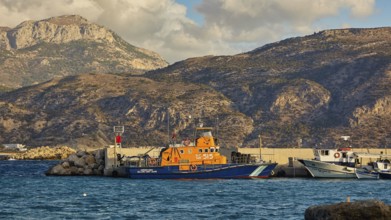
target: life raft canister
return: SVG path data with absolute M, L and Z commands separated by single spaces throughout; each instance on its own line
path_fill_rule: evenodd
M 156 159 L 154 158 L 149 158 L 149 165 L 154 166 L 156 165 Z
M 335 158 L 339 158 L 340 157 L 340 153 L 336 152 L 334 155 Z
M 185 146 L 189 146 L 191 142 L 190 139 L 185 139 L 184 141 L 183 139 L 183 143 Z
M 192 171 L 196 171 L 197 169 L 197 165 L 196 164 L 192 164 L 191 166 L 190 164 L 190 170 Z

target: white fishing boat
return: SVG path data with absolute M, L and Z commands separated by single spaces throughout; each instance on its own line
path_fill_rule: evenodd
M 378 154 L 374 154 L 376 155 L 370 154 L 365 155 L 359 154 L 356 155 L 362 160 L 363 156 L 365 158 L 381 158 L 376 161 L 371 163 L 370 163 L 364 167 L 360 168 L 356 168 L 356 175 L 358 179 L 379 179 L 380 177 L 380 172 L 390 172 L 390 161 L 387 159 L 380 159 L 386 155 Z
M 356 178 L 355 169 L 356 168 L 352 167 L 326 162 L 314 160 L 299 159 L 298 161 L 302 163 L 313 177 L 318 178 Z
M 351 148 L 341 148 L 337 149 L 314 149 L 315 159 L 299 159 L 298 161 L 302 163 L 313 177 L 318 178 L 356 178 L 355 169 L 356 155 L 355 157 L 354 153 Z
M 389 161 L 383 159 L 388 155 L 353 152 L 351 148 L 341 148 L 339 149 L 314 149 L 315 159 L 299 159 L 298 161 L 302 163 L 313 177 L 320 178 L 347 178 L 370 179 L 379 179 L 379 172 L 390 170 Z

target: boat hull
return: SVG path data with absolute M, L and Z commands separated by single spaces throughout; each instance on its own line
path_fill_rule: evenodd
M 379 175 L 381 179 L 391 179 L 391 172 L 379 172 Z
M 314 178 L 357 178 L 355 172 L 355 168 L 344 166 L 334 164 L 330 163 L 313 160 L 311 160 L 299 159 L 298 161 L 302 163 Z
M 360 179 L 379 179 L 379 174 L 378 172 L 370 171 L 363 169 L 355 169 L 355 173 L 357 178 Z
M 195 170 L 179 170 L 179 166 L 148 167 L 128 167 L 127 170 L 128 177 L 132 179 L 231 179 L 254 178 L 268 178 L 273 170 L 277 164 L 275 163 L 267 163 L 263 164 L 232 164 L 220 165 L 200 166 Z

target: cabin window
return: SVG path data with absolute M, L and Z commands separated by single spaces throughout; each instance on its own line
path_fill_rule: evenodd
M 199 149 L 198 152 L 201 153 L 203 152 L 202 149 Z
M 347 158 L 347 153 L 345 152 L 342 153 L 342 158 Z
M 386 163 L 384 163 L 384 169 L 387 170 L 388 168 L 388 164 Z
M 328 156 L 329 154 L 329 150 L 321 150 L 321 155 L 324 156 Z
M 184 154 L 184 150 L 180 150 L 180 154 Z
M 217 148 L 216 147 L 215 152 L 219 152 L 219 148 Z
M 209 152 L 209 149 L 204 149 L 204 152 L 207 153 Z
M 211 148 L 210 151 L 211 152 L 213 153 L 215 149 L 213 148 Z
M 205 131 L 203 132 L 202 132 L 200 136 L 203 137 L 212 137 L 212 135 L 211 131 Z
M 188 149 L 188 153 L 191 154 L 192 154 L 192 149 Z

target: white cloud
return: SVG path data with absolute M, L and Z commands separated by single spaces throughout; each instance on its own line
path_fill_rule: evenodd
M 232 48 L 239 50 L 242 45 L 256 45 L 260 46 L 268 42 L 278 41 L 288 36 L 295 36 L 309 34 L 320 29 L 313 24 L 323 19 L 339 16 L 343 13 L 349 13 L 350 16 L 355 18 L 369 16 L 374 12 L 375 0 L 219 0 L 211 1 L 205 0 L 197 8 L 199 12 L 204 15 L 205 19 L 204 31 L 208 31 L 219 36 Z M 336 26 L 333 28 L 341 28 L 341 26 Z
M 92 21 L 112 29 L 131 44 L 158 52 L 166 59 L 171 62 L 196 56 L 226 54 L 232 54 L 254 49 L 266 43 L 276 41 L 286 37 L 308 34 L 320 28 L 314 28 L 314 23 L 324 18 L 335 17 L 347 11 L 352 19 L 368 16 L 373 13 L 375 4 L 374 0 L 203 0 L 196 10 L 204 17 L 203 25 L 197 24 L 186 16 L 186 7 L 172 0 L 36 0 L 0 0 L 0 26 L 8 26 L 13 27 L 25 20 L 38 20 L 65 14 L 78 14 Z M 340 27 L 349 21 L 341 21 Z
M 55 16 L 69 14 L 77 14 L 81 15 L 86 18 L 94 21 L 101 12 L 101 10 L 94 1 L 59 0 L 51 1 L 53 0 L 0 0 L 0 26 L 6 26 L 13 27 L 26 20 L 39 20 Z

